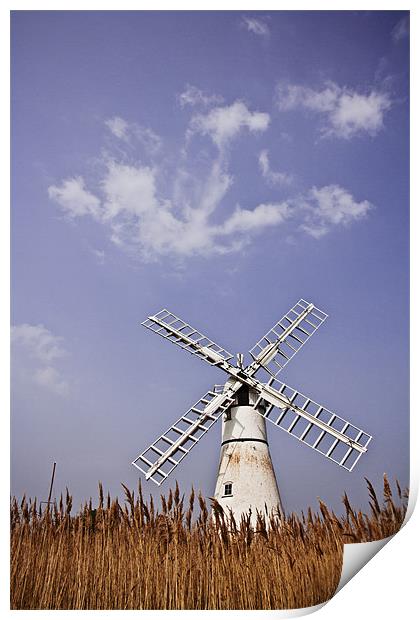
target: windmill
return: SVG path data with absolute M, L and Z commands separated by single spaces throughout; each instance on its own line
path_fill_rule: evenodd
M 237 517 L 251 509 L 255 519 L 256 509 L 270 513 L 282 506 L 267 441 L 266 420 L 347 470 L 352 471 L 362 454 L 366 452 L 371 436 L 305 395 L 276 379 L 279 373 L 329 316 L 302 298 L 262 337 L 250 351 L 252 362 L 245 368 L 242 354 L 237 355 L 236 366 L 231 361 L 234 356 L 165 308 L 141 324 L 208 363 L 225 371 L 230 376 L 224 385 L 215 387 L 203 396 L 163 434 L 133 461 L 134 465 L 156 484 L 161 485 L 213 425 L 223 416 L 221 454 L 215 492 L 215 497 L 224 509 L 230 509 Z

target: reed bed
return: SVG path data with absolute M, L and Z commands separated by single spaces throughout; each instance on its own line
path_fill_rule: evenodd
M 121 505 L 118 499 L 105 498 L 101 483 L 97 508 L 88 503 L 72 516 L 72 498 L 68 491 L 59 502 L 42 510 L 35 500 L 11 500 L 11 609 L 281 609 L 307 607 L 323 602 L 332 596 L 338 584 L 341 571 L 343 542 L 359 542 L 379 539 L 397 532 L 404 519 L 408 491 L 402 492 L 397 482 L 398 504 L 394 499 L 388 480 L 384 475 L 383 500 L 380 504 L 372 484 L 367 479 L 371 513 L 367 515 L 353 509 L 346 494 L 343 499 L 346 515 L 339 518 L 320 500 L 318 512 L 272 516 L 258 515 L 256 528 L 251 527 L 249 513 L 236 522 L 232 515 L 226 516 L 214 500 L 209 504 L 192 490 L 188 500 L 181 496 L 178 484 L 166 497 L 162 495 L 159 508 L 154 506 L 153 498 L 144 499 L 140 485 L 137 495 L 124 486 L 125 500 Z

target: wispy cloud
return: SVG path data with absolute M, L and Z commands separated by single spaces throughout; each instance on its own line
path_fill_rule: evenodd
M 192 106 L 199 106 L 206 107 L 212 105 L 223 103 L 223 97 L 219 95 L 213 94 L 207 94 L 197 87 L 189 84 L 187 84 L 185 90 L 176 97 L 181 107 Z
M 113 135 L 119 139 L 128 140 L 129 132 L 129 125 L 125 120 L 117 116 L 112 118 L 105 121 L 105 124 Z
M 359 93 L 354 90 L 329 82 L 319 91 L 305 86 L 289 84 L 278 84 L 276 92 L 276 102 L 279 110 L 284 111 L 300 108 L 306 109 L 321 116 L 326 123 L 322 128 L 323 135 L 349 139 L 364 133 L 374 136 L 383 128 L 383 121 L 385 114 L 391 107 L 391 101 L 388 94 L 373 90 L 366 94 Z
M 263 177 L 267 182 L 268 184 L 273 186 L 278 185 L 287 185 L 291 183 L 293 179 L 292 175 L 284 172 L 276 171 L 272 171 L 270 164 L 268 150 L 264 150 L 260 152 L 258 158 L 259 166 Z
M 394 42 L 397 43 L 402 40 L 409 36 L 409 17 L 408 15 L 401 18 L 395 25 L 391 32 L 391 36 Z
M 188 257 L 195 255 L 208 256 L 237 251 L 249 243 L 253 236 L 266 230 L 288 223 L 293 228 L 318 239 L 324 236 L 335 228 L 345 227 L 366 217 L 372 208 L 372 204 L 366 200 L 357 202 L 349 191 L 337 185 L 331 185 L 312 189 L 305 194 L 279 203 L 262 203 L 251 209 L 244 209 L 239 206 L 220 224 L 212 223 L 212 214 L 219 208 L 233 181 L 218 162 L 214 164 L 197 197 L 197 203 L 193 206 L 188 203 L 180 210 L 175 208 L 172 201 L 157 197 L 154 175 L 152 169 L 115 164 L 110 167 L 101 184 L 104 191 L 100 221 L 108 228 L 110 238 L 116 245 L 140 254 L 146 262 L 164 256 Z M 75 204 L 75 214 L 80 211 Z
M 90 249 L 92 253 L 95 257 L 98 263 L 98 264 L 103 265 L 105 264 L 105 260 L 106 254 L 104 250 L 100 250 L 95 248 L 90 248 Z
M 72 218 L 88 215 L 98 220 L 100 213 L 100 200 L 93 194 L 86 189 L 84 179 L 80 176 L 76 176 L 63 181 L 61 186 L 49 186 L 48 191 L 49 197 L 57 203 L 65 214 Z
M 108 228 L 111 240 L 118 246 L 139 253 L 146 260 L 152 260 L 160 256 L 171 255 L 182 257 L 197 255 L 208 256 L 237 250 L 247 242 L 251 235 L 282 221 L 285 216 L 283 208 L 274 212 L 274 206 L 260 205 L 253 210 L 243 210 L 239 208 L 221 224 L 212 224 L 211 215 L 218 209 L 233 181 L 220 161 L 215 161 L 207 177 L 195 188 L 193 205 L 191 198 L 180 208 L 176 208 L 173 201 L 159 197 L 156 182 L 156 171 L 148 167 L 132 166 L 113 162 L 108 165 L 108 170 L 100 182 L 102 197 L 100 210 L 93 217 Z M 73 185 L 66 179 L 61 186 L 55 186 L 50 193 L 58 202 L 60 207 L 64 204 L 67 210 L 71 209 L 71 202 L 66 195 L 66 188 Z M 73 206 L 73 217 L 81 216 L 80 206 L 76 202 Z
M 57 361 L 68 354 L 63 346 L 63 338 L 56 336 L 43 325 L 33 325 L 24 323 L 12 327 L 11 335 L 12 351 L 13 377 L 17 374 L 25 381 L 29 381 L 32 385 L 36 385 L 61 396 L 66 396 L 69 392 L 69 385 L 57 367 Z
M 69 219 L 91 218 L 103 227 L 113 244 L 145 261 L 150 261 L 165 257 L 184 258 L 194 256 L 214 256 L 238 251 L 251 242 L 254 237 L 264 231 L 286 227 L 285 236 L 295 229 L 318 239 L 331 230 L 365 216 L 371 206 L 366 200 L 358 204 L 348 191 L 335 185 L 312 189 L 309 193 L 279 201 L 275 197 L 255 202 L 255 206 L 244 208 L 241 204 L 229 204 L 229 192 L 236 181 L 230 170 L 231 149 L 226 148 L 241 134 L 266 132 L 271 118 L 268 113 L 250 110 L 243 102 L 237 101 L 230 105 L 212 107 L 207 113 L 193 114 L 187 129 L 187 148 L 184 155 L 167 168 L 168 155 L 160 162 L 156 160 L 152 166 L 139 161 L 138 157 L 118 148 L 114 157 L 108 153 L 102 159 L 102 172 L 91 180 L 92 190 L 80 175 L 64 179 L 48 188 L 49 197 Z M 278 186 L 290 184 L 291 175 L 271 169 L 268 150 L 262 150 L 258 157 L 261 173 L 274 192 Z M 217 147 L 216 153 L 205 150 L 206 154 L 198 169 L 195 163 L 192 142 L 196 134 L 207 136 Z M 125 126 L 118 122 L 116 131 L 125 133 Z M 97 259 L 103 263 L 103 252 L 95 252 Z
M 267 39 L 270 35 L 270 31 L 266 19 L 246 16 L 244 15 L 241 20 L 241 24 L 250 32 L 256 35 Z
M 127 143 L 139 142 L 145 149 L 153 155 L 159 151 L 162 145 L 162 140 L 151 128 L 135 123 L 131 123 L 118 116 L 106 120 L 105 125 L 114 137 Z
M 209 136 L 212 140 L 220 149 L 224 147 L 243 130 L 246 129 L 253 133 L 263 132 L 268 128 L 270 121 L 270 117 L 268 113 L 262 112 L 252 112 L 248 108 L 242 101 L 236 101 L 231 106 L 215 107 L 206 114 L 197 114 L 191 120 L 187 135 L 190 137 L 196 133 Z
M 354 222 L 365 218 L 372 209 L 373 205 L 369 201 L 365 200 L 357 202 L 349 191 L 337 185 L 330 185 L 320 188 L 314 187 L 304 196 L 296 200 L 296 206 L 302 213 L 303 221 L 300 226 L 300 229 L 309 235 L 317 239 L 323 237 L 335 227 L 345 227 Z

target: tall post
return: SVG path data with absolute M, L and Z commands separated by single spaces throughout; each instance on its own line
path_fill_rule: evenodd
M 48 508 L 50 503 L 53 487 L 54 480 L 56 467 L 56 462 L 54 462 L 53 465 L 53 467 L 51 481 L 48 498 L 47 502 Z

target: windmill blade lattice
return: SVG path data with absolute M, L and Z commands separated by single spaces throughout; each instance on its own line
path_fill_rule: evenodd
M 267 385 L 275 389 L 278 394 L 284 397 L 289 404 L 283 408 L 279 408 L 269 402 L 264 409 L 258 408 L 261 403 L 262 397 L 256 401 L 254 408 L 265 418 L 289 434 L 347 470 L 352 471 L 360 457 L 366 450 L 372 436 L 352 424 L 300 392 L 273 378 Z
M 301 298 L 255 345 L 249 352 L 254 360 L 255 372 L 256 376 L 262 375 L 260 371 L 265 371 L 265 377 L 275 377 L 287 364 L 329 316 L 327 314 Z
M 233 399 L 223 393 L 213 390 L 208 392 L 183 415 L 177 421 L 134 460 L 132 464 L 146 475 L 146 479 L 150 479 L 158 485 L 162 484 L 171 473 L 219 418 L 231 405 Z
M 191 353 L 207 361 L 213 365 L 218 363 L 223 360 L 227 361 L 233 357 L 230 353 L 208 338 L 203 334 L 165 308 L 155 315 L 148 317 L 142 324 L 147 328 Z

